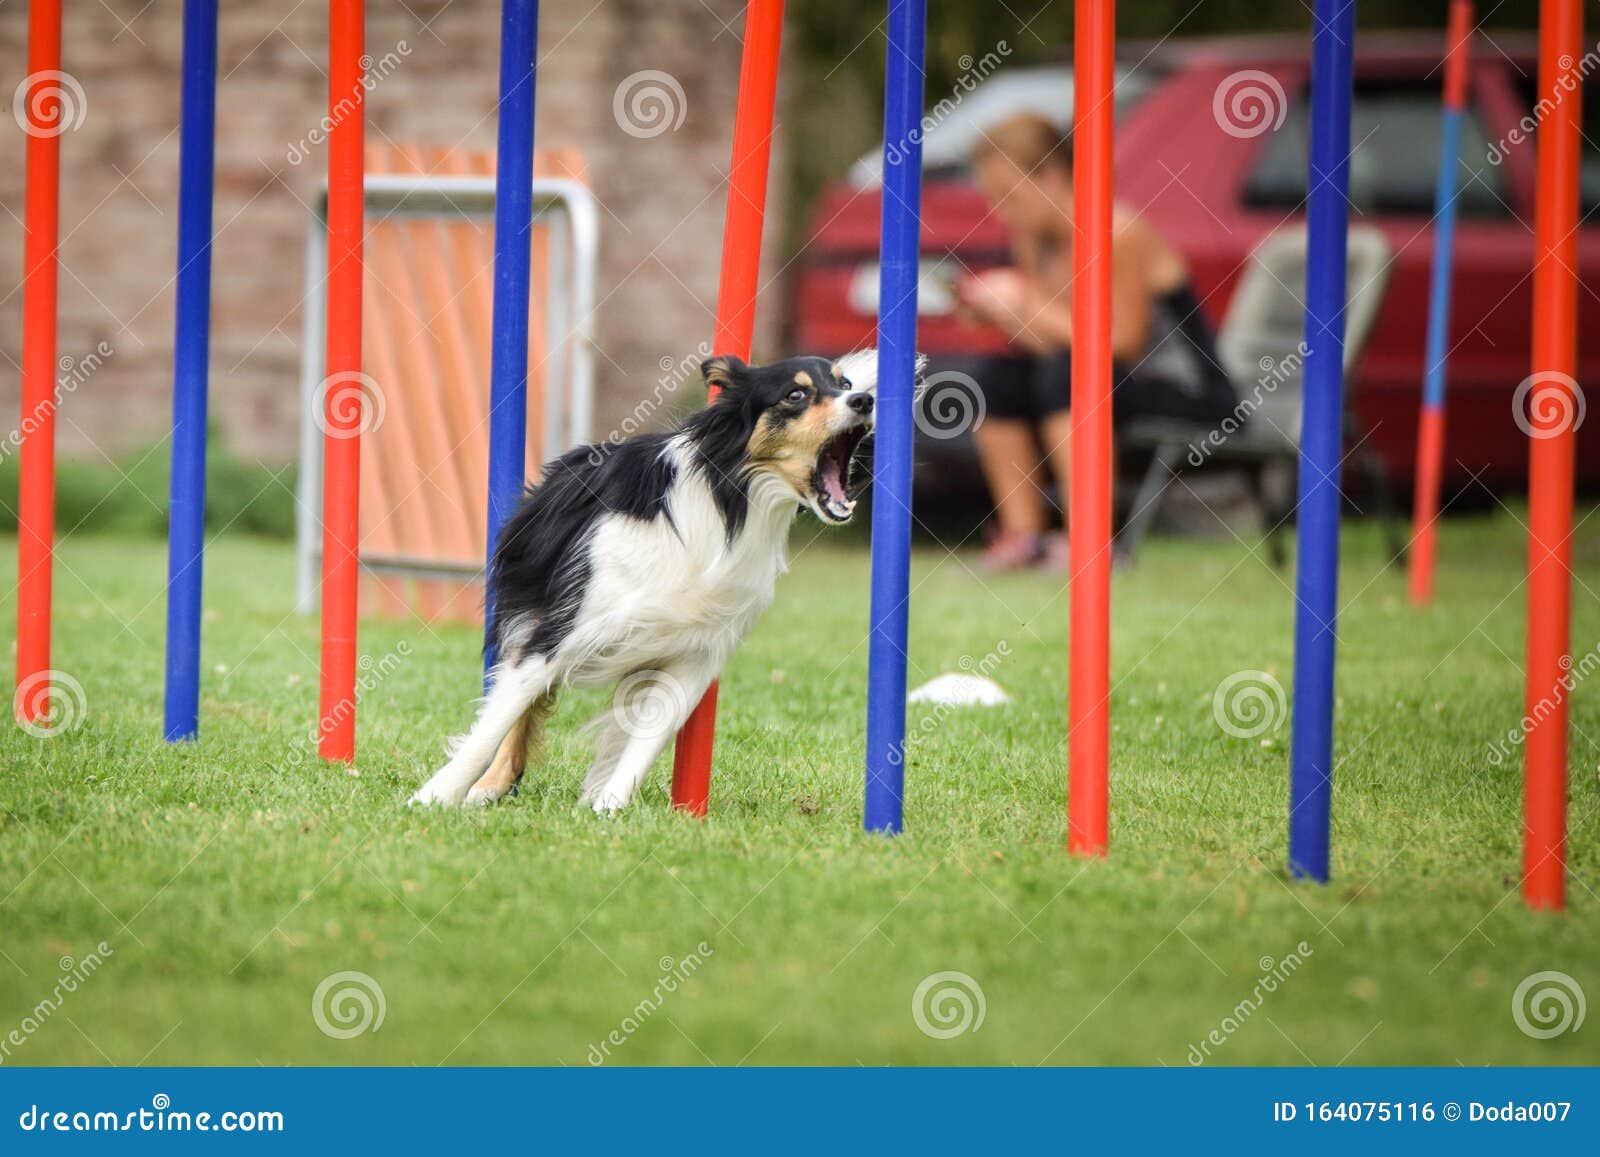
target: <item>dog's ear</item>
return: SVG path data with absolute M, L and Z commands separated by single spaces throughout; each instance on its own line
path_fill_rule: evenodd
M 743 360 L 733 355 L 717 355 L 703 362 L 701 366 L 701 372 L 707 386 L 721 390 L 732 390 L 742 384 L 749 368 Z

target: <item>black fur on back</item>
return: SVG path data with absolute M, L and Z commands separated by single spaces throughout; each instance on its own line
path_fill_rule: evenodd
M 542 481 L 530 487 L 499 535 L 488 578 L 494 615 L 488 642 L 505 662 L 522 656 L 506 654 L 502 645 L 508 625 L 535 621 L 537 625 L 522 654 L 549 654 L 571 631 L 590 577 L 589 544 L 597 524 L 607 514 L 618 514 L 647 521 L 670 516 L 665 503 L 679 468 L 663 454 L 671 438 L 685 434 L 694 465 L 706 480 L 732 542 L 746 523 L 749 506 L 747 447 L 763 412 L 774 407 L 792 387 L 794 373 L 803 367 L 831 387 L 826 360 L 813 358 L 794 359 L 754 369 L 733 357 L 708 359 L 702 372 L 722 389 L 716 399 L 672 431 L 579 447 L 544 466 Z

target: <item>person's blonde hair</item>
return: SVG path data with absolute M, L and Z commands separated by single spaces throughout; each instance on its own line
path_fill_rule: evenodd
M 1042 168 L 1057 166 L 1070 170 L 1072 162 L 1071 135 L 1044 115 L 1030 112 L 1018 114 L 982 131 L 970 157 L 973 163 L 992 157 L 1004 158 L 1025 173 L 1033 173 Z

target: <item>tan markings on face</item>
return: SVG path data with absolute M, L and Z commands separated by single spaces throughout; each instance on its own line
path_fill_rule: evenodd
M 831 373 L 836 383 L 843 382 L 843 377 L 839 364 L 835 363 L 830 366 Z
M 815 384 L 808 372 L 802 370 L 796 373 L 793 380 L 797 385 L 810 388 Z
M 822 448 L 831 435 L 828 405 L 821 398 L 800 416 L 781 421 L 769 412 L 761 417 L 747 445 L 747 455 L 750 463 L 780 476 L 802 495 L 809 493 L 811 476 Z

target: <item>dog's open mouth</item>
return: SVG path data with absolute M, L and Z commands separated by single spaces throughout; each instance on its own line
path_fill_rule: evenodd
M 852 456 L 869 430 L 863 425 L 844 431 L 825 443 L 820 452 L 811 480 L 817 511 L 828 520 L 837 523 L 849 522 L 856 504 L 846 493 Z

